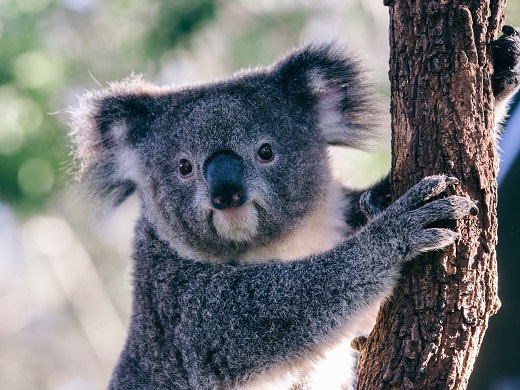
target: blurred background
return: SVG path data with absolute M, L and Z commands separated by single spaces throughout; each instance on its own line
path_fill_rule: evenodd
M 345 42 L 364 59 L 382 95 L 388 100 L 387 47 L 388 14 L 381 1 L 351 0 L 184 0 L 145 2 L 134 0 L 0 0 L 0 390 L 59 389 L 104 389 L 123 343 L 130 313 L 131 265 L 129 260 L 133 221 L 136 217 L 137 203 L 131 200 L 109 215 L 93 207 L 70 185 L 73 162 L 69 155 L 66 108 L 77 103 L 77 97 L 86 89 L 98 89 L 135 71 L 160 84 L 181 84 L 224 77 L 241 68 L 269 64 L 289 48 L 317 38 Z M 520 208 L 517 200 L 520 187 L 520 160 L 517 153 L 520 141 L 520 116 L 517 110 L 503 139 L 503 167 L 500 191 L 500 241 L 498 252 L 502 309 L 493 317 L 470 383 L 470 389 L 520 390 L 520 261 L 516 258 L 520 248 Z M 386 145 L 371 153 L 352 153 L 341 157 L 342 167 L 354 185 L 365 185 L 384 175 L 390 164 L 388 139 Z M 520 25 L 520 0 L 509 0 L 507 24 Z

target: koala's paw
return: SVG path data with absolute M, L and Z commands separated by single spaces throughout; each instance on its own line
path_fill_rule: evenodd
M 389 229 L 389 243 L 395 246 L 406 261 L 422 252 L 441 249 L 455 242 L 459 235 L 450 229 L 442 228 L 428 228 L 432 223 L 443 220 L 455 220 L 460 219 L 470 214 L 474 215 L 478 214 L 478 208 L 472 200 L 466 197 L 454 196 L 428 202 L 432 198 L 444 192 L 448 186 L 457 184 L 458 180 L 452 177 L 442 176 L 431 176 L 424 179 L 412 188 L 387 209 L 383 218 L 386 224 L 392 225 Z
M 362 194 L 359 201 L 359 205 L 361 210 L 364 214 L 368 220 L 372 219 L 383 211 L 389 205 L 391 200 L 390 191 L 391 184 L 390 183 L 390 173 L 387 176 L 377 183 L 369 190 Z
M 367 191 L 361 195 L 359 203 L 360 203 L 360 207 L 365 216 L 370 220 L 371 219 L 382 212 L 388 205 L 390 200 L 389 194 L 382 194 L 376 191 Z
M 496 101 L 501 101 L 508 98 L 517 91 L 520 86 L 520 71 L 518 67 L 520 64 L 520 28 L 509 26 L 504 26 L 502 29 L 503 35 L 499 38 L 489 43 L 491 49 L 493 54 L 493 61 L 494 73 L 492 81 L 493 90 Z

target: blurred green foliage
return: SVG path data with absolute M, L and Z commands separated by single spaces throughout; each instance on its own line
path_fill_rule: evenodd
M 38 21 L 54 8 L 49 2 L 43 0 L 33 1 L 8 1 L 0 4 L 0 114 L 0 198 L 20 209 L 29 209 L 39 206 L 52 192 L 56 185 L 60 170 L 60 164 L 66 154 L 63 138 L 54 118 L 49 116 L 51 96 L 63 81 L 63 65 L 60 55 L 45 46 Z
M 22 213 L 32 212 L 43 206 L 61 184 L 70 167 L 63 115 L 52 115 L 66 108 L 65 98 L 66 90 L 86 79 L 92 64 L 103 76 L 110 77 L 110 72 L 103 69 L 120 67 L 128 75 L 139 62 L 154 65 L 160 55 L 182 42 L 186 43 L 194 32 L 215 15 L 216 0 L 161 1 L 148 4 L 136 1 L 115 0 L 106 2 L 91 0 L 64 0 L 58 3 L 47 0 L 7 0 L 0 3 L 0 200 Z
M 157 58 L 168 49 L 172 49 L 179 44 L 185 44 L 193 33 L 207 21 L 215 16 L 217 6 L 215 0 L 178 0 L 174 1 L 164 1 L 160 3 L 154 16 L 155 20 L 154 27 L 149 33 L 145 43 L 147 53 L 151 56 Z
M 271 53 L 283 53 L 297 41 L 301 31 L 305 26 L 308 20 L 308 10 L 303 9 L 299 9 L 272 14 L 268 13 L 259 15 L 248 23 L 241 34 L 233 39 L 232 46 L 232 53 L 231 58 L 236 62 L 232 65 L 242 68 L 246 68 L 261 65 L 269 65 L 275 59 L 270 56 Z

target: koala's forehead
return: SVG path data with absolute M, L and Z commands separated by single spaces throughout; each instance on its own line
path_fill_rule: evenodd
M 294 128 L 296 124 L 306 120 L 305 115 L 299 112 L 297 107 L 291 107 L 293 102 L 286 98 L 281 90 L 267 83 L 257 82 L 225 82 L 206 86 L 187 89 L 160 97 L 161 114 L 153 124 L 154 131 L 169 139 L 176 144 L 195 144 L 204 149 L 247 141 L 253 142 L 264 137 L 270 138 L 274 136 L 279 137 L 290 136 L 282 130 Z

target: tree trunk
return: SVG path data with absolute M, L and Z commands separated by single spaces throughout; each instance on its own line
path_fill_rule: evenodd
M 393 129 L 392 148 L 392 194 L 395 199 L 425 176 L 442 173 L 459 178 L 462 183 L 452 191 L 471 197 L 479 203 L 479 216 L 465 219 L 452 226 L 460 231 L 461 237 L 458 244 L 441 253 L 432 253 L 415 260 L 405 268 L 403 278 L 393 297 L 382 306 L 376 325 L 363 348 L 359 364 L 358 389 L 465 389 L 490 316 L 496 312 L 500 304 L 497 294 L 497 280 L 495 246 L 497 239 L 497 220 L 496 216 L 497 190 L 496 182 L 498 161 L 494 134 L 493 97 L 490 77 L 492 69 L 486 43 L 494 39 L 503 20 L 504 0 L 483 1 L 389 0 L 390 22 L 390 65 L 392 125 Z

